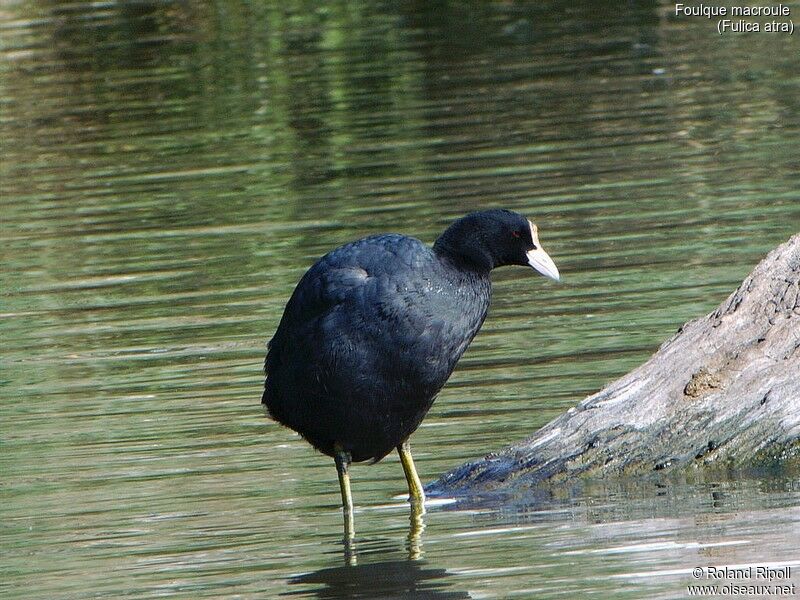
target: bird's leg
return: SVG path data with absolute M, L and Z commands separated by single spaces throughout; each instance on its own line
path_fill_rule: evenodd
M 340 444 L 335 444 L 335 460 L 339 481 L 343 507 L 344 524 L 345 546 L 351 544 L 354 534 L 353 504 L 350 486 L 349 469 L 351 462 L 351 456 L 349 452 L 344 451 Z
M 412 504 L 418 504 L 422 510 L 422 514 L 424 514 L 424 503 L 425 499 L 424 490 L 420 479 L 417 473 L 411 453 L 408 439 L 397 447 L 408 485 L 409 491 L 409 500 Z

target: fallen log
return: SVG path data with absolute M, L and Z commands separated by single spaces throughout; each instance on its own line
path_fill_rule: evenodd
M 450 471 L 426 488 L 431 496 L 506 489 L 548 482 L 562 482 L 581 477 L 637 476 L 656 471 L 715 466 L 738 468 L 779 464 L 800 457 L 800 233 L 771 252 L 714 312 L 685 324 L 648 361 L 548 423 L 527 440 Z

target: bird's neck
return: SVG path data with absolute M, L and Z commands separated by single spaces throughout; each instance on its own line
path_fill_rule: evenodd
M 465 303 L 469 304 L 474 301 L 481 305 L 486 304 L 490 301 L 492 289 L 490 270 L 482 268 L 476 268 L 462 257 L 445 252 L 434 252 L 440 267 L 440 274 L 451 284 L 448 288 L 459 296 L 459 304 L 462 310 L 467 310 Z
M 451 226 L 434 242 L 433 251 L 440 260 L 461 270 L 466 270 L 482 275 L 487 276 L 494 267 L 494 261 L 491 255 L 475 235 L 470 235 L 470 231 L 464 231 L 460 228 Z

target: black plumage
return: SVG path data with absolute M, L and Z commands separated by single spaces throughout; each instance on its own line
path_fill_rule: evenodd
M 491 297 L 490 270 L 503 265 L 529 265 L 556 279 L 559 272 L 539 246 L 535 225 L 520 215 L 504 209 L 472 213 L 454 222 L 430 248 L 415 238 L 394 234 L 376 235 L 346 244 L 325 255 L 305 273 L 292 295 L 268 349 L 265 363 L 266 379 L 262 401 L 273 419 L 296 431 L 322 453 L 333 456 L 341 449 L 354 461 L 380 460 L 417 428 L 486 317 Z M 555 274 L 531 262 L 533 254 L 545 256 Z

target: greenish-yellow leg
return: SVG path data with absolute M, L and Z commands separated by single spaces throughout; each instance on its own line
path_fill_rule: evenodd
M 344 534 L 346 546 L 352 541 L 354 534 L 353 503 L 350 486 L 349 469 L 351 462 L 351 457 L 350 453 L 343 450 L 340 446 L 336 445 L 335 461 L 338 475 L 343 506 L 344 526 Z
M 409 499 L 412 504 L 418 504 L 422 507 L 424 504 L 425 498 L 423 486 L 417 473 L 411 453 L 409 443 L 406 439 L 397 449 L 403 467 L 409 490 Z

